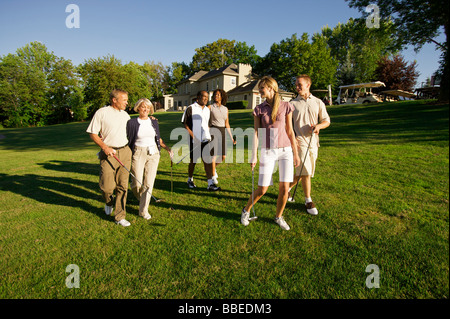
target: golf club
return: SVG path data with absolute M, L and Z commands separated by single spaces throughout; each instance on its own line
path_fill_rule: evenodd
M 174 210 L 173 205 L 173 166 L 172 157 L 171 160 L 171 203 L 170 210 Z
M 301 175 L 304 165 L 305 162 L 308 154 L 312 139 L 313 139 L 314 135 L 314 127 L 312 127 L 313 131 L 313 132 L 310 139 L 307 150 L 306 151 L 305 157 L 303 163 L 302 161 L 302 166 L 299 175 L 299 180 L 296 184 L 293 194 L 290 198 L 291 200 L 289 201 L 294 202 L 296 201 L 294 199 L 297 188 L 300 181 Z
M 180 162 L 181 162 L 196 149 L 200 146 L 201 146 L 201 143 L 198 144 L 191 150 L 190 151 L 187 155 L 184 156 L 181 160 L 176 163 L 177 166 Z
M 118 161 L 121 166 L 125 168 L 134 179 L 142 186 L 144 186 L 126 166 L 117 158 L 115 154 L 113 154 L 113 157 Z M 163 201 L 162 199 L 158 199 L 155 197 L 150 193 L 151 197 L 154 199 L 156 203 L 162 202 Z M 147 191 L 148 193 L 148 188 Z
M 253 204 L 254 196 L 254 168 L 252 168 L 252 203 Z M 256 220 L 258 218 L 255 213 L 254 205 L 253 205 L 252 206 L 253 216 L 254 217 L 250 217 L 249 220 L 250 221 Z

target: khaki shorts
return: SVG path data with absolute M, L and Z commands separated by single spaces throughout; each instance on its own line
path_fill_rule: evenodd
M 298 153 L 301 161 L 299 166 L 295 168 L 295 175 L 297 176 L 301 175 L 302 176 L 309 176 L 314 177 L 315 170 L 317 157 L 318 155 L 318 148 L 316 147 L 310 147 L 308 151 L 308 154 L 305 161 L 305 156 L 308 148 L 306 144 L 305 146 L 298 147 Z M 305 163 L 303 164 L 304 159 Z M 302 170 L 300 173 L 301 168 Z M 303 169 L 302 168 L 303 165 Z

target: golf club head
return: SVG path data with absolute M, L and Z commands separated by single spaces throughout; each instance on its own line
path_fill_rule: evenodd
M 254 217 L 251 217 L 247 220 L 252 221 L 253 221 L 257 219 L 259 217 L 256 216 L 252 216 Z

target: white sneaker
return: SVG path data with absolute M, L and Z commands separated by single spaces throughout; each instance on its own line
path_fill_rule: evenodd
M 242 210 L 241 218 L 241 222 L 244 226 L 248 226 L 249 224 L 249 218 L 250 212 L 246 212 L 244 207 Z
M 113 210 L 113 206 L 111 206 L 105 205 L 105 214 L 109 216 L 110 215 L 112 214 Z
M 318 213 L 318 211 L 314 203 L 312 202 L 308 202 L 310 203 L 305 203 L 305 207 L 306 207 L 308 213 L 312 215 L 317 215 Z
M 288 224 L 286 222 L 283 217 L 278 217 L 280 218 L 275 218 L 275 222 L 283 229 L 286 230 L 290 230 L 290 228 Z
M 151 215 L 148 213 L 144 213 L 146 214 L 142 215 L 143 218 L 147 220 L 151 219 Z
M 116 224 L 120 225 L 124 227 L 130 226 L 131 225 L 127 220 L 123 219 L 119 221 L 116 221 Z

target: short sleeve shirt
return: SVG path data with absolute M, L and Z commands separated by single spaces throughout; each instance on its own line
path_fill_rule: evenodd
M 209 129 L 210 114 L 210 110 L 207 106 L 201 107 L 197 102 L 187 107 L 182 117 L 181 123 L 186 124 L 193 133 L 196 139 L 202 142 L 206 142 L 211 140 L 211 137 Z
M 299 96 L 295 99 L 291 100 L 290 103 L 294 106 L 293 117 L 293 125 L 295 133 L 299 142 L 301 146 L 307 146 L 311 137 L 311 126 L 313 126 L 323 122 L 324 121 L 331 123 L 330 117 L 327 112 L 325 104 L 318 98 L 311 94 L 306 100 Z M 316 146 L 319 147 L 319 138 L 317 135 L 317 142 Z
M 122 147 L 128 144 L 126 129 L 127 122 L 130 118 L 129 114 L 123 110 L 118 110 L 111 106 L 106 106 L 97 110 L 92 119 L 86 131 L 87 133 L 94 134 L 101 134 L 104 143 L 110 147 L 114 147 L 117 148 Z
M 253 114 L 255 117 L 259 117 L 261 122 L 261 126 L 264 130 L 262 136 L 266 137 L 263 140 L 262 148 L 277 148 L 288 147 L 292 145 L 287 134 L 286 129 L 286 117 L 289 113 L 293 112 L 294 108 L 289 102 L 281 101 L 279 107 L 277 116 L 275 122 L 273 122 L 271 117 L 272 113 L 272 108 L 267 101 L 260 104 L 254 108 Z
M 227 107 L 223 105 L 219 106 L 214 103 L 211 107 L 211 126 L 220 127 L 225 127 L 226 123 L 225 125 L 228 115 L 228 109 Z

